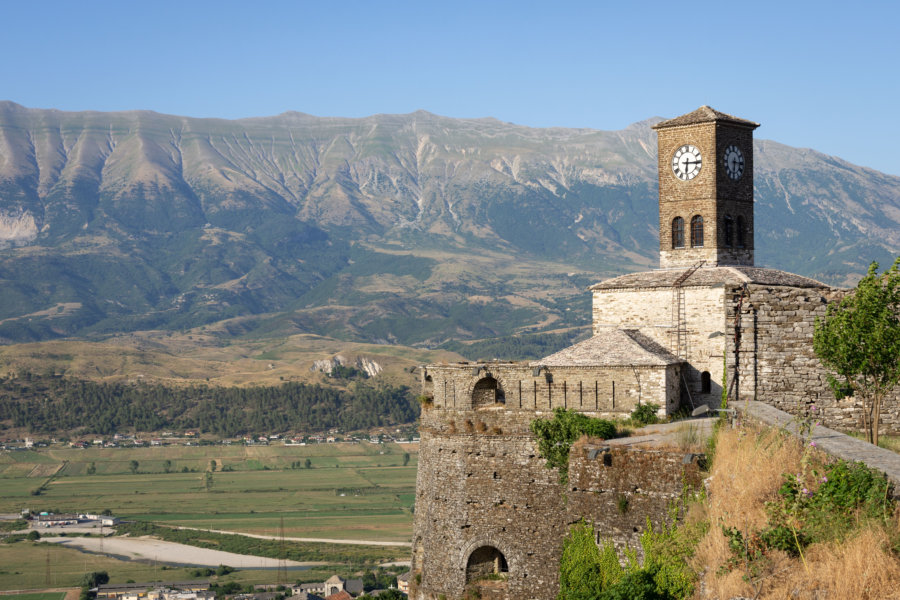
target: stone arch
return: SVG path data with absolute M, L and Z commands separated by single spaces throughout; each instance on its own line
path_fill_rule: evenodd
M 491 407 L 501 404 L 505 404 L 505 395 L 502 384 L 490 374 L 487 374 L 476 382 L 472 388 L 471 397 L 473 409 Z
M 510 567 L 506 554 L 494 540 L 479 540 L 469 544 L 465 549 L 461 557 L 461 563 L 465 569 L 465 583 L 467 584 L 490 575 L 504 575 L 510 573 Z

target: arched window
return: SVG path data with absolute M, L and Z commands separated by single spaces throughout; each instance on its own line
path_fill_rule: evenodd
M 711 378 L 709 372 L 705 371 L 701 373 L 701 393 L 706 394 L 711 393 Z
M 481 379 L 475 384 L 472 394 L 472 402 L 474 408 L 483 408 L 505 403 L 505 396 L 502 389 L 495 378 L 488 376 Z
M 466 582 L 469 583 L 481 579 L 491 575 L 501 575 L 509 572 L 508 564 L 503 554 L 496 548 L 489 546 L 482 546 L 473 551 L 468 559 L 466 569 Z
M 704 243 L 703 220 L 702 216 L 698 215 L 691 218 L 691 229 L 690 233 L 691 239 L 691 247 L 703 247 Z
M 734 240 L 734 223 L 732 217 L 725 215 L 723 224 L 724 242 L 725 247 L 732 247 Z
M 684 248 L 684 221 L 682 217 L 676 217 L 672 222 L 672 248 Z
M 743 216 L 738 215 L 737 218 L 737 247 L 743 248 L 745 244 L 745 231 L 744 220 Z

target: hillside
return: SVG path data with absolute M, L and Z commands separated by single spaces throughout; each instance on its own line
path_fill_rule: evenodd
M 354 119 L 320 118 L 298 113 L 234 121 L 198 119 L 145 112 L 101 113 L 29 109 L 10 102 L 0 103 L 0 341 L 11 343 L 151 330 L 185 331 L 216 323 L 206 332 L 222 340 L 312 334 L 362 342 L 434 347 L 456 340 L 482 339 L 522 332 L 579 330 L 588 324 L 589 298 L 584 288 L 604 277 L 654 266 L 658 249 L 654 118 L 618 131 L 527 128 L 491 119 L 459 120 L 421 112 Z M 836 283 L 852 282 L 873 258 L 887 263 L 900 249 L 900 180 L 820 153 L 762 140 L 756 142 L 757 262 Z

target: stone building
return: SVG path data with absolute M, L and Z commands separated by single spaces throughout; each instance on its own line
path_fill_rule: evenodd
M 484 579 L 495 583 L 479 591 L 484 598 L 555 598 L 560 547 L 569 524 L 585 517 L 617 543 L 634 543 L 647 520 L 664 518 L 664 500 L 680 490 L 681 480 L 697 470 L 695 458 L 610 447 L 595 450 L 592 456 L 572 451 L 569 486 L 562 490 L 555 471 L 546 469 L 528 427 L 533 419 L 548 418 L 558 406 L 594 416 L 628 415 L 639 404 L 652 402 L 667 414 L 704 405 L 718 407 L 722 401 L 760 400 L 797 415 L 814 402 L 830 427 L 857 428 L 860 410 L 853 400 L 836 401 L 811 345 L 815 319 L 823 315 L 827 304 L 847 293 L 806 277 L 754 266 L 753 169 L 752 132 L 759 125 L 706 107 L 656 125 L 659 159 L 660 269 L 625 275 L 593 285 L 593 337 L 538 361 L 437 364 L 422 367 L 423 393 L 432 401 L 423 409 L 414 530 L 411 595 L 416 598 L 461 598 L 469 585 Z M 625 516 L 615 513 L 610 500 L 624 491 L 634 495 L 635 505 L 644 507 Z M 900 431 L 897 402 L 888 402 L 883 420 L 886 431 Z

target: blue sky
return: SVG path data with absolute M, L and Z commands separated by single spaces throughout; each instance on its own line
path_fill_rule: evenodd
M 358 117 L 378 113 L 406 113 L 419 109 L 454 117 L 492 117 L 524 125 L 618 129 L 652 116 L 673 117 L 704 105 L 762 123 L 756 137 L 814 149 L 900 176 L 900 34 L 900 2 L 721 1 L 515 2 L 268 1 L 44 1 L 0 0 L 0 97 L 31 107 L 102 111 L 144 109 L 187 116 L 233 118 L 272 115 L 291 110 L 324 116 Z

